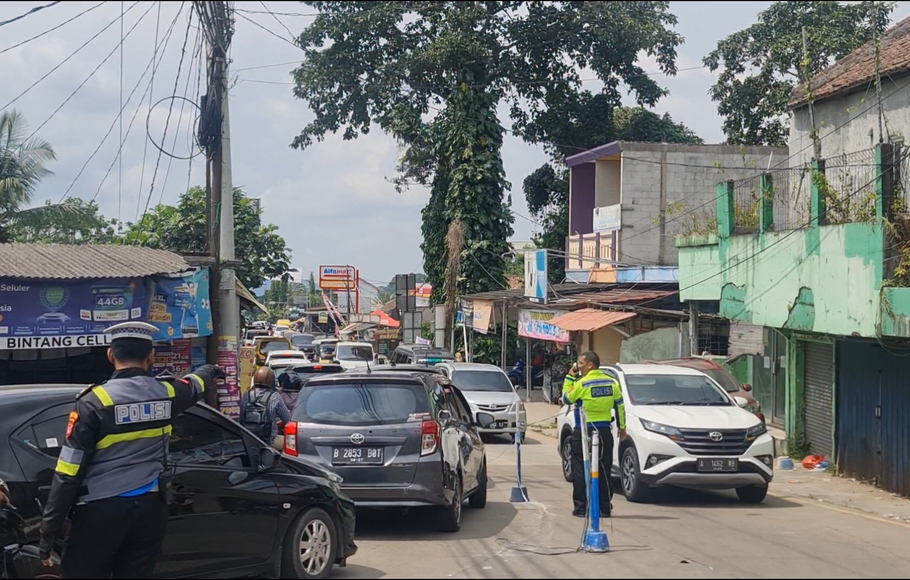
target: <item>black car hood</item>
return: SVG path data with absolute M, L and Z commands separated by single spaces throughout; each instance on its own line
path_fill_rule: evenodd
M 322 478 L 337 483 L 341 483 L 341 478 L 329 470 L 317 464 L 306 459 L 290 456 L 286 454 L 281 454 L 281 465 L 290 473 Z

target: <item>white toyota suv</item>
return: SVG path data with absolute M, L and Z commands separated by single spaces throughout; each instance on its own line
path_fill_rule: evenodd
M 615 441 L 611 475 L 619 478 L 624 495 L 631 502 L 646 502 L 652 488 L 668 485 L 699 489 L 734 489 L 741 500 L 748 503 L 763 502 L 773 475 L 773 441 L 762 422 L 753 414 L 740 407 L 746 401 L 737 401 L 703 372 L 689 368 L 649 364 L 617 364 L 601 367 L 602 371 L 617 379 L 622 390 L 626 413 L 627 439 L 619 443 L 614 420 L 613 427 Z M 575 424 L 575 412 L 564 404 L 557 419 L 559 447 L 566 479 L 571 479 L 569 456 L 569 439 Z

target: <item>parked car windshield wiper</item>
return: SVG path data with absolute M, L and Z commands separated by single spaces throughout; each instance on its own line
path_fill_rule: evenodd
M 641 403 L 644 405 L 684 405 L 688 403 L 681 401 L 649 401 L 651 402 Z
M 693 402 L 685 403 L 686 405 L 703 406 L 727 406 L 730 404 L 723 401 L 701 401 L 697 402 Z

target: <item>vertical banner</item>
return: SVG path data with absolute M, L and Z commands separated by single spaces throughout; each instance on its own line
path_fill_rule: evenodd
M 171 349 L 172 355 L 172 366 L 174 375 L 178 377 L 182 377 L 192 372 L 192 349 L 190 339 L 179 339 L 173 341 Z
M 255 372 L 255 349 L 252 347 L 240 347 L 239 373 L 240 389 L 241 394 L 245 394 L 251 387 L 253 373 Z
M 226 377 L 225 382 L 217 387 L 218 407 L 223 414 L 235 420 L 240 419 L 240 403 L 241 399 L 240 390 L 238 382 L 238 356 L 236 351 L 232 349 L 220 349 L 218 356 L 218 365 L 225 371 Z
M 483 334 L 487 334 L 491 324 L 493 308 L 493 302 L 489 300 L 473 300 L 473 329 L 477 332 Z
M 173 354 L 171 344 L 161 344 L 155 346 L 155 354 L 151 371 L 151 375 L 155 377 L 162 375 L 174 375 L 173 362 Z
M 149 310 L 148 321 L 158 327 L 158 332 L 153 337 L 157 340 L 167 340 L 207 336 L 211 334 L 213 329 L 211 306 L 209 296 L 209 279 L 208 268 L 192 272 L 166 277 L 157 277 L 154 281 L 154 290 Z

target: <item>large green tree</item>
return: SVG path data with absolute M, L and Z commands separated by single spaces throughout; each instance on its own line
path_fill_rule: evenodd
M 548 261 L 548 275 L 552 284 L 563 282 L 565 259 L 563 255 L 569 228 L 569 187 L 568 170 L 564 163 L 565 157 L 617 140 L 648 142 L 687 143 L 703 143 L 702 139 L 686 126 L 676 122 L 667 114 L 661 116 L 641 107 L 617 107 L 609 95 L 586 93 L 559 112 L 554 112 L 537 122 L 526 125 L 526 133 L 533 141 L 542 143 L 553 159 L 524 178 L 523 189 L 529 211 L 542 228 L 533 238 L 536 247 L 557 250 Z
M 43 218 L 19 223 L 13 233 L 14 241 L 21 242 L 55 243 L 62 244 L 103 244 L 116 243 L 119 237 L 117 220 L 104 217 L 95 201 L 86 201 L 79 198 L 70 198 L 65 201 L 69 211 L 57 212 Z M 51 206 L 49 201 L 44 207 Z
M 396 138 L 403 148 L 399 170 L 400 181 L 428 185 L 432 194 L 423 214 L 424 268 L 438 303 L 444 295 L 447 263 L 461 267 L 448 278 L 457 281 L 460 293 L 502 288 L 512 217 L 502 200 L 507 185 L 501 158 L 503 128 L 496 114 L 499 103 L 509 102 L 516 131 L 524 136 L 531 125 L 540 121 L 546 139 L 549 113 L 581 99 L 583 74 L 600 78 L 611 103 L 619 103 L 623 83 L 631 90 L 639 104 L 653 104 L 664 92 L 637 62 L 641 52 L 654 56 L 663 72 L 675 72 L 676 48 L 683 40 L 669 28 L 677 22 L 665 2 L 441 1 L 304 1 L 320 13 L 297 39 L 304 52 L 303 64 L 295 71 L 295 96 L 307 101 L 316 117 L 293 142 L 295 148 L 306 148 L 330 133 L 342 132 L 346 140 L 368 132 L 376 125 Z M 457 220 L 465 232 L 461 255 L 450 261 L 445 240 L 450 225 Z
M 97 213 L 85 204 L 71 201 L 56 204 L 50 203 L 35 207 L 28 207 L 41 180 L 52 174 L 46 165 L 57 157 L 49 142 L 30 136 L 25 118 L 14 109 L 0 113 L 0 243 L 19 241 L 63 241 L 58 239 L 42 240 L 40 233 L 58 232 L 62 229 L 77 230 L 91 223 L 91 217 Z
M 261 223 L 262 210 L 237 187 L 233 193 L 235 238 L 235 255 L 241 264 L 235 274 L 248 289 L 260 288 L 267 279 L 285 276 L 290 272 L 289 250 L 284 240 L 277 232 L 277 226 Z M 179 197 L 177 206 L 159 205 L 143 215 L 137 223 L 130 224 L 121 241 L 126 244 L 133 244 L 185 253 L 206 251 L 206 211 L 205 190 L 201 187 L 193 187 Z
M 805 80 L 806 74 L 813 75 L 873 39 L 875 31 L 881 32 L 887 27 L 895 2 L 780 1 L 760 13 L 755 24 L 718 42 L 717 48 L 704 58 L 704 63 L 712 71 L 720 71 L 709 92 L 723 121 L 723 129 L 729 144 L 787 146 L 789 133 L 788 102 L 793 88 Z M 806 50 L 804 54 L 802 39 L 803 27 L 806 32 Z

